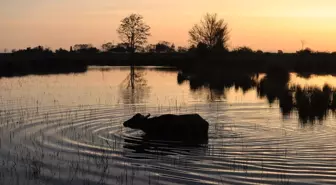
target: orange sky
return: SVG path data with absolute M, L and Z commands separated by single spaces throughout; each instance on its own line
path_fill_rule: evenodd
M 116 30 L 121 19 L 131 13 L 138 13 L 143 15 L 146 21 L 152 28 L 149 42 L 153 43 L 163 40 L 173 42 L 177 45 L 188 46 L 188 31 L 206 12 L 216 13 L 228 23 L 231 31 L 230 47 L 245 46 L 268 51 L 276 51 L 280 49 L 287 51 L 295 51 L 301 48 L 301 40 L 306 40 L 306 46 L 318 51 L 336 51 L 336 0 L 283 0 L 278 2 L 266 0 L 212 0 L 208 1 L 200 0 L 175 0 L 165 1 L 143 0 L 125 0 L 121 1 L 107 0 L 50 0 L 46 1 L 36 0 L 0 0 L 0 50 L 40 45 L 48 46 L 54 49 L 61 47 L 69 48 L 69 46 L 78 43 L 91 43 L 98 47 L 103 43 L 110 41 L 119 42 Z

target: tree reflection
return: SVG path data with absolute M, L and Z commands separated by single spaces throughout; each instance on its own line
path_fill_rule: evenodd
M 292 112 L 296 112 L 301 123 L 303 124 L 310 123 L 314 123 L 317 121 L 324 121 L 327 117 L 331 111 L 335 111 L 336 105 L 336 91 L 326 84 L 322 89 L 315 87 L 307 87 L 303 88 L 297 85 L 291 86 L 288 84 L 289 80 L 289 74 L 283 74 L 275 78 L 268 74 L 262 79 L 258 85 L 257 91 L 260 98 L 264 98 L 266 97 L 269 103 L 272 104 L 278 100 L 281 111 L 284 116 L 290 116 Z
M 144 78 L 145 74 L 145 71 L 137 70 L 136 70 L 134 66 L 130 66 L 130 72 L 125 79 L 121 82 L 120 87 L 120 91 L 122 95 L 123 103 L 125 104 L 129 104 L 133 105 L 135 104 L 144 103 L 145 99 L 149 97 L 150 88 L 147 84 L 147 80 Z
M 203 74 L 189 74 L 179 73 L 177 79 L 178 84 L 181 84 L 185 82 L 189 82 L 190 90 L 198 95 L 203 94 L 210 101 L 214 101 L 220 99 L 225 98 L 225 91 L 230 88 L 235 88 L 236 90 L 240 90 L 244 93 L 252 89 L 256 89 L 259 98 L 265 98 L 270 105 L 278 103 L 283 116 L 290 116 L 294 113 L 297 113 L 299 121 L 304 125 L 307 123 L 314 123 L 317 121 L 321 122 L 325 120 L 331 112 L 335 112 L 336 108 L 336 90 L 327 85 L 322 88 L 312 87 L 307 87 L 303 88 L 297 85 L 293 86 L 289 85 L 290 77 L 290 73 L 278 67 L 273 67 L 268 70 L 263 78 L 259 80 L 257 75 L 251 74 L 234 74 L 225 72 L 210 74 L 211 73 Z
M 257 77 L 255 74 L 245 73 L 236 74 L 234 73 L 209 74 L 187 74 L 180 72 L 177 77 L 178 84 L 181 84 L 185 82 L 189 82 L 189 86 L 191 91 L 195 94 L 200 95 L 205 95 L 208 101 L 212 102 L 219 100 L 226 99 L 226 91 L 232 88 L 236 89 L 237 91 L 240 90 L 244 93 L 250 90 L 255 88 L 257 84 Z
M 267 98 L 269 104 L 273 104 L 277 100 L 281 100 L 279 103 L 281 110 L 283 115 L 289 115 L 293 109 L 293 100 L 291 91 L 289 89 L 288 85 L 290 78 L 290 76 L 288 72 L 283 70 L 279 68 L 273 68 L 266 72 L 268 73 L 259 81 L 259 82 L 257 86 L 257 91 L 259 98 Z

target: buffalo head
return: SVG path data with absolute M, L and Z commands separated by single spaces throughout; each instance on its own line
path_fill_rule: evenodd
M 143 115 L 139 113 L 138 113 L 130 119 L 124 122 L 123 124 L 126 128 L 127 127 L 134 129 L 141 129 L 143 124 L 146 123 L 146 122 L 150 116 L 150 114 L 149 114 L 146 116 Z

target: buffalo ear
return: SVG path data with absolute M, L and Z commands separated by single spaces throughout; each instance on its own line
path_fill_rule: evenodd
M 147 119 L 150 117 L 150 114 L 149 113 L 148 115 L 144 117 Z

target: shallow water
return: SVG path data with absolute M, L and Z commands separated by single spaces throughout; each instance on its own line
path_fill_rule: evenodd
M 70 75 L 31 76 L 14 78 L 0 78 L 0 184 L 152 184 L 332 184 L 336 184 L 336 125 L 333 113 L 328 114 L 325 120 L 303 125 L 294 111 L 289 115 L 282 114 L 277 103 L 269 104 L 266 98 L 259 98 L 255 88 L 244 92 L 240 89 L 229 88 L 219 95 L 207 89 L 191 90 L 187 82 L 177 85 L 177 72 L 173 71 L 151 68 L 136 69 L 136 77 L 131 84 L 130 70 L 126 67 L 115 67 L 111 68 L 91 68 L 87 73 Z M 210 123 L 209 134 L 209 143 L 196 146 L 164 141 L 142 141 L 142 132 L 122 127 L 122 123 L 137 112 L 150 113 L 154 116 L 166 113 L 182 114 L 187 113 L 199 113 Z M 329 76 L 314 76 L 310 79 L 303 79 L 292 73 L 290 84 L 322 87 L 325 82 L 335 87 L 336 78 Z

